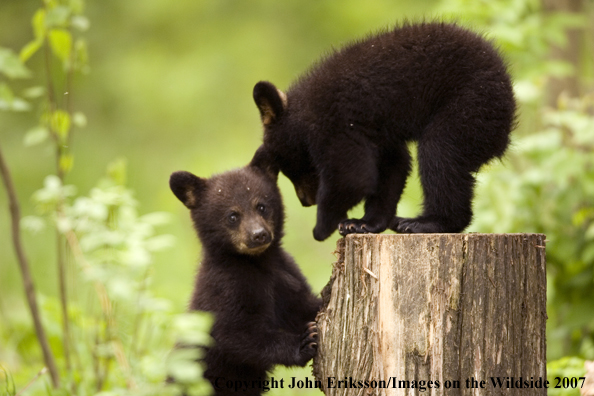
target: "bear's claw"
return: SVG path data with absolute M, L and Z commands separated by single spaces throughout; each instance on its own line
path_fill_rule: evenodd
M 309 322 L 303 336 L 300 347 L 300 355 L 304 358 L 306 363 L 308 361 L 316 355 L 318 346 L 318 330 L 316 322 Z
M 350 219 L 339 223 L 338 229 L 340 234 L 343 236 L 354 233 L 361 234 L 374 233 L 378 233 L 382 232 L 386 229 L 386 225 L 377 225 L 372 222 L 366 221 L 362 219 Z
M 434 221 L 424 220 L 420 218 L 405 218 L 395 217 L 390 227 L 393 230 L 399 233 L 436 233 L 445 232 L 444 227 L 439 223 Z

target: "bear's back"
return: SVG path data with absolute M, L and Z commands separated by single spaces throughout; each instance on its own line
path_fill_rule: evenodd
M 480 92 L 483 97 L 499 103 L 513 116 L 515 109 L 510 79 L 507 73 L 505 64 L 492 44 L 478 34 L 452 24 L 438 23 L 425 23 L 414 25 L 404 25 L 393 30 L 370 36 L 331 53 L 317 63 L 288 90 L 289 104 L 298 103 L 300 116 L 313 120 L 319 120 L 321 115 L 325 116 L 329 123 L 335 122 L 335 115 L 350 117 L 355 122 L 372 127 L 407 130 L 410 139 L 421 132 L 427 120 L 452 99 L 469 92 Z

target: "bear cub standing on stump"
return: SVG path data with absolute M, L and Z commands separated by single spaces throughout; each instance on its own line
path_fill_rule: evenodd
M 236 394 L 233 387 L 226 388 L 227 381 L 256 381 L 265 379 L 275 364 L 304 366 L 317 352 L 317 328 L 314 321 L 322 302 L 313 295 L 308 284 L 294 261 L 281 247 L 284 217 L 281 195 L 276 184 L 276 174 L 249 164 L 249 166 L 205 179 L 183 171 L 172 173 L 170 180 L 171 190 L 182 203 L 191 210 L 191 216 L 203 247 L 203 257 L 189 309 L 213 312 L 215 319 L 211 334 L 216 344 L 205 349 L 205 377 L 210 381 L 217 395 Z M 248 386 L 243 395 L 259 395 L 262 389 Z
M 342 236 L 350 233 L 383 232 L 387 227 L 402 233 L 442 233 L 463 231 L 471 222 L 474 175 L 482 165 L 494 158 L 502 156 L 509 142 L 509 135 L 514 125 L 516 107 L 511 83 L 505 64 L 492 44 L 479 35 L 455 25 L 442 23 L 406 24 L 351 44 L 326 56 L 293 84 L 285 94 L 269 82 L 258 82 L 252 92 L 264 126 L 264 139 L 254 158 L 256 162 L 278 167 L 293 183 L 303 206 L 317 205 L 317 222 L 313 232 L 316 240 L 324 240 L 338 228 Z M 411 168 L 411 158 L 406 144 L 410 141 L 417 141 L 419 170 L 424 196 L 423 213 L 415 219 L 395 217 L 397 206 Z M 361 219 L 347 219 L 347 211 L 365 198 L 365 216 Z

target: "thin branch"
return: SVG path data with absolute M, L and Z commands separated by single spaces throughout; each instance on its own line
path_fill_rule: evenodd
M 63 335 L 62 339 L 66 368 L 69 373 L 71 369 L 71 361 L 70 357 L 71 345 L 71 340 L 69 324 L 67 283 L 66 282 L 65 249 L 65 245 L 64 238 L 56 227 L 55 231 L 56 237 L 56 261 L 58 276 L 58 284 L 60 304 L 62 313 L 62 327 Z M 64 154 L 67 149 L 61 141 L 58 131 L 54 130 L 55 126 L 53 120 L 54 114 L 60 107 L 56 91 L 57 90 L 52 79 L 52 66 L 51 47 L 47 37 L 44 39 L 44 61 L 47 89 L 47 98 L 50 115 L 48 123 L 48 127 L 55 144 L 56 156 L 56 171 L 58 177 L 63 184 L 65 177 L 65 173 L 61 164 L 61 160 Z M 60 210 L 63 200 L 58 201 L 58 210 Z M 47 7 L 45 6 L 47 12 Z
M 13 244 L 21 272 L 26 295 L 30 311 L 32 316 L 37 337 L 43 353 L 45 363 L 50 372 L 50 374 L 54 388 L 59 388 L 59 376 L 54 357 L 49 345 L 41 319 L 35 293 L 34 285 L 30 270 L 29 264 L 21 242 L 20 231 L 20 209 L 16 193 L 8 167 L 0 149 L 0 170 L 7 193 L 12 224 L 12 234 Z
M 62 315 L 63 340 L 63 345 L 65 361 L 67 371 L 71 371 L 70 346 L 71 337 L 70 334 L 68 307 L 68 299 L 66 277 L 66 268 L 64 258 L 64 252 L 65 248 L 64 243 L 64 238 L 56 227 L 57 261 L 60 299 Z
M 48 371 L 47 367 L 44 367 L 38 372 L 34 378 L 30 380 L 28 384 L 15 395 L 16 396 L 21 396 L 37 379 Z

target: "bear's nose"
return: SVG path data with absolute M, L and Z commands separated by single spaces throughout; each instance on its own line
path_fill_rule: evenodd
M 253 231 L 251 235 L 251 238 L 252 242 L 262 245 L 269 243 L 271 238 L 270 237 L 270 233 L 268 232 L 263 228 L 259 228 L 259 229 Z
M 312 204 L 305 193 L 303 189 L 299 187 L 295 187 L 296 193 L 300 202 L 303 205 L 301 206 L 307 207 L 312 206 Z

